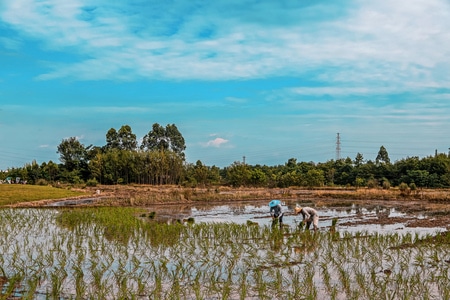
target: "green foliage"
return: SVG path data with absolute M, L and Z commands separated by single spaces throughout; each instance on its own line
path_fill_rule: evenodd
M 387 151 L 385 147 L 383 146 L 381 146 L 379 150 L 378 154 L 376 158 L 376 163 L 379 164 L 390 164 L 390 159 Z
M 235 187 L 244 186 L 248 184 L 250 180 L 251 173 L 248 166 L 246 164 L 239 162 L 234 162 L 231 166 L 227 168 L 227 178 L 226 176 L 227 181 L 231 186 Z
M 158 124 L 159 123 L 154 123 L 151 130 L 148 134 L 144 136 L 142 143 L 140 147 L 142 150 L 149 151 L 165 151 L 169 150 L 180 155 L 184 158 L 184 154 L 183 152 L 186 148 L 184 139 L 175 124 L 168 124 L 165 128 Z
M 66 170 L 70 172 L 75 170 L 79 170 L 84 167 L 84 163 L 86 162 L 87 150 L 83 144 L 75 137 L 71 137 L 67 139 L 63 139 L 61 143 L 57 146 L 57 151 L 60 155 L 60 160 L 63 164 Z
M 445 154 L 438 154 L 420 159 L 419 157 L 410 157 L 391 163 L 386 147 L 381 146 L 375 161 L 365 160 L 363 154 L 358 152 L 354 160 L 349 157 L 337 160 L 331 160 L 322 163 L 302 162 L 290 157 L 284 165 L 271 166 L 251 165 L 239 162 L 235 162 L 229 166 L 222 168 L 206 165 L 199 160 L 194 164 L 185 162 L 184 151 L 186 147 L 184 138 L 174 124 L 169 124 L 164 127 L 155 122 L 150 130 L 142 139 L 142 143 L 138 146 L 136 136 L 129 125 L 123 125 L 118 131 L 112 127 L 106 134 L 106 146 L 84 146 L 74 137 L 62 140 L 56 151 L 60 154 L 61 165 L 51 161 L 38 164 L 35 160 L 21 168 L 12 168 L 0 174 L 1 180 L 7 177 L 18 178 L 32 184 L 41 184 L 45 181 L 51 183 L 58 181 L 75 184 L 86 182 L 87 185 L 100 184 L 181 184 L 186 187 L 207 187 L 224 184 L 236 187 L 255 187 L 282 188 L 293 187 L 349 186 L 376 188 L 381 185 L 385 190 L 403 183 L 420 188 L 441 188 L 450 187 L 450 157 Z

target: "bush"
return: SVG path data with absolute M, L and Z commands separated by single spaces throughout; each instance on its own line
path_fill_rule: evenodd
M 94 178 L 95 179 L 91 179 L 87 180 L 86 185 L 87 186 L 92 187 L 96 187 L 98 183 L 96 179 Z
M 367 182 L 367 187 L 370 189 L 379 187 L 378 186 L 378 181 L 375 179 L 371 179 Z
M 409 195 L 410 191 L 410 190 L 407 184 L 403 182 L 399 185 L 400 194 L 403 196 L 405 196 Z
M 44 179 L 38 179 L 35 184 L 35 185 L 44 186 L 48 185 L 48 182 Z
M 383 179 L 382 185 L 383 189 L 388 190 L 389 190 L 391 186 L 389 181 L 386 179 L 384 181 Z

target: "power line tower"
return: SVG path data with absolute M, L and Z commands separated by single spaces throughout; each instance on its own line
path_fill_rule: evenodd
M 336 160 L 340 160 L 341 156 L 341 146 L 340 137 L 340 133 L 337 133 L 336 144 Z

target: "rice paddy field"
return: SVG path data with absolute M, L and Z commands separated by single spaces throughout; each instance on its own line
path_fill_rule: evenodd
M 0 210 L 0 299 L 450 299 L 450 233 L 442 229 L 423 232 L 398 230 L 382 231 L 356 230 L 339 224 L 332 214 L 324 216 L 321 228 L 316 232 L 305 231 L 293 216 L 285 216 L 291 223 L 272 226 L 269 220 L 254 215 L 251 221 L 234 222 L 232 217 L 219 221 L 206 218 L 203 210 L 195 210 L 196 216 L 169 222 L 158 220 L 158 215 L 162 213 L 143 208 L 119 207 L 53 207 L 49 208 L 4 208 Z

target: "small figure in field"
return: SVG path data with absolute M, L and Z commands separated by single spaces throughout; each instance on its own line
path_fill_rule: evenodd
M 283 222 L 283 217 L 284 213 L 282 211 L 281 201 L 279 200 L 271 200 L 269 204 L 270 210 L 270 214 L 272 218 L 273 222 L 275 225 L 277 220 L 280 224 L 281 227 Z
M 296 206 L 294 210 L 295 210 L 295 214 L 297 215 L 301 213 L 303 218 L 304 223 L 306 220 L 306 229 L 309 230 L 310 228 L 311 223 L 313 223 L 313 227 L 315 232 L 318 228 L 318 224 L 319 218 L 318 212 L 314 209 L 310 207 L 303 207 Z

